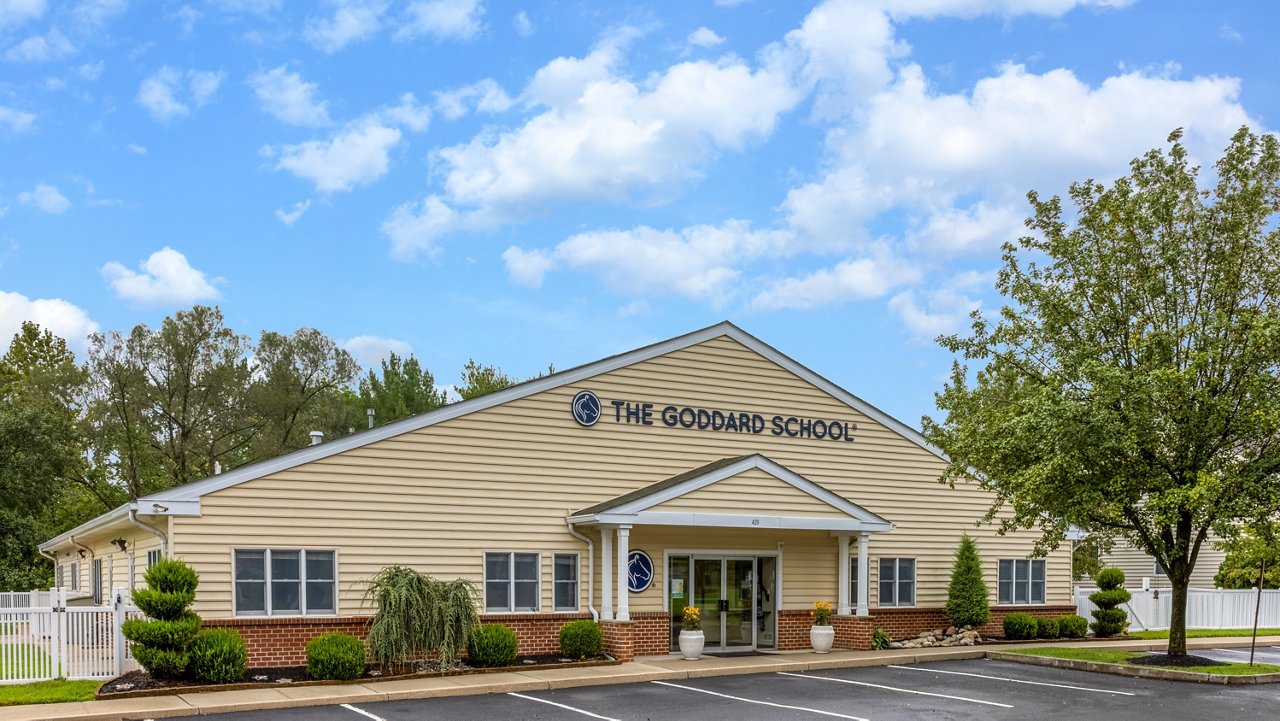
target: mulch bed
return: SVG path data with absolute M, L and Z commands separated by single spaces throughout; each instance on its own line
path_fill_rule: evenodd
M 1129 660 L 1129 664 L 1146 666 L 1175 667 L 1220 666 L 1231 665 L 1225 662 L 1193 655 L 1173 656 L 1152 653 L 1135 657 Z
M 155 679 L 142 670 L 129 672 L 100 686 L 96 693 L 97 699 L 142 697 L 229 690 L 244 690 L 292 686 L 312 686 L 350 684 L 399 679 L 439 677 L 472 674 L 519 671 L 543 668 L 572 668 L 620 664 L 606 654 L 582 662 L 553 655 L 520 656 L 512 666 L 492 668 L 473 668 L 462 664 L 443 671 L 435 661 L 418 662 L 408 669 L 384 672 L 381 668 L 371 665 L 362 678 L 348 680 L 313 680 L 307 676 L 305 666 L 249 669 L 243 681 L 229 684 L 206 684 L 184 679 Z

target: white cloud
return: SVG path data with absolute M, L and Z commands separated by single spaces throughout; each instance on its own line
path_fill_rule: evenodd
M 327 101 L 317 98 L 317 84 L 304 81 L 299 73 L 288 71 L 287 66 L 282 65 L 269 71 L 258 71 L 249 78 L 249 82 L 260 102 L 262 109 L 286 124 L 306 126 L 325 126 L 331 123 L 327 108 Z
M 941 335 L 959 332 L 968 327 L 970 312 L 981 308 L 983 302 L 974 296 L 977 292 L 990 288 L 994 279 L 992 274 L 982 274 L 970 271 L 958 274 L 944 282 L 941 287 L 921 292 L 911 289 L 901 292 L 889 301 L 888 306 L 901 319 L 915 341 L 928 342 Z M 916 300 L 923 295 L 923 305 Z
M 101 76 L 104 69 L 104 61 L 99 61 L 95 62 L 82 64 L 76 68 L 76 72 L 82 79 L 92 82 L 98 80 Z
M 438 197 L 433 195 L 425 198 L 418 210 L 418 204 L 408 203 L 397 206 L 379 228 L 391 240 L 393 256 L 406 261 L 419 252 L 431 254 L 437 251 L 435 243 L 441 236 L 470 225 L 472 216 L 468 217 L 458 214 Z
M 202 107 L 210 101 L 225 78 L 225 73 L 189 70 L 184 72 L 169 66 L 163 66 L 141 83 L 137 99 L 157 121 L 164 122 L 190 114 L 192 107 Z
M 275 169 L 288 171 L 299 177 L 313 182 L 319 192 L 347 191 L 358 185 L 370 183 L 384 175 L 389 167 L 389 151 L 401 140 L 401 132 L 397 129 L 385 126 L 375 121 L 365 121 L 350 125 L 325 141 L 310 141 L 281 147 Z
M 61 214 L 71 207 L 71 203 L 65 196 L 61 194 L 56 186 L 38 183 L 33 190 L 20 193 L 18 197 L 18 203 L 25 205 L 31 205 L 43 212 L 49 214 Z
M 485 11 L 482 0 L 415 0 L 410 2 L 394 36 L 396 40 L 410 40 L 424 35 L 440 40 L 450 39 L 470 40 L 476 37 L 483 28 L 481 18 Z
M 102 267 L 101 272 L 118 297 L 125 300 L 147 305 L 161 305 L 170 306 L 185 305 L 206 300 L 216 300 L 221 296 L 214 283 L 218 281 L 207 278 L 205 273 L 192 267 L 182 253 L 167 246 L 153 254 L 140 264 L 141 272 L 135 272 L 116 262 L 109 262 Z
M 1241 32 L 1231 25 L 1224 23 L 1219 30 L 1219 37 L 1226 41 L 1238 44 L 1243 43 L 1245 38 Z
M 515 102 L 492 78 L 486 78 L 473 84 L 446 91 L 435 92 L 435 107 L 442 115 L 451 120 L 463 117 L 472 109 L 484 113 L 501 113 L 511 108 Z
M 388 5 L 382 0 L 328 0 L 327 4 L 333 8 L 333 15 L 326 19 L 309 18 L 304 27 L 304 37 L 309 44 L 326 53 L 337 52 L 352 43 L 362 41 L 371 37 L 381 29 L 383 24 L 382 17 Z
M 513 24 L 517 33 L 523 37 L 527 37 L 533 34 L 535 29 L 526 11 L 522 10 L 513 17 Z
M 282 208 L 275 209 L 275 215 L 278 220 L 287 226 L 292 226 L 306 211 L 310 207 L 311 201 L 307 200 L 294 203 L 290 210 L 287 211 Z
M 983 200 L 968 208 L 945 207 L 931 214 L 924 223 L 908 231 L 906 237 L 907 246 L 913 250 L 932 256 L 948 256 L 965 253 L 990 253 L 999 249 L 1002 243 L 1014 241 L 1025 233 L 1024 219 L 1026 211 L 1005 203 L 989 203 Z
M 871 299 L 881 297 L 897 287 L 916 282 L 921 278 L 921 271 L 910 261 L 886 255 L 875 257 L 864 257 L 847 259 L 830 268 L 825 268 L 803 276 L 776 281 L 752 299 L 752 307 L 765 310 L 788 309 L 807 309 L 851 301 Z
M 126 146 L 129 151 L 138 155 L 144 156 L 148 154 L 148 149 L 144 146 L 137 144 L 129 144 Z
M 46 10 L 46 0 L 0 0 L 0 28 L 16 27 L 28 21 L 40 18 Z
M 726 39 L 704 26 L 692 32 L 686 37 L 686 44 L 692 47 L 710 48 L 724 43 Z
M 0 348 L 6 353 L 14 336 L 20 331 L 22 322 L 27 321 L 34 322 L 67 341 L 69 347 L 82 358 L 87 346 L 87 337 L 98 330 L 98 326 L 83 309 L 63 299 L 31 299 L 19 293 L 0 290 Z
M 17 134 L 28 131 L 33 127 L 36 115 L 32 113 L 18 110 L 4 106 L 0 106 L 0 127 L 7 128 L 9 132 Z
M 364 335 L 351 338 L 343 344 L 343 348 L 349 352 L 367 367 L 374 367 L 378 366 L 393 353 L 402 358 L 408 356 L 412 351 L 410 344 L 402 340 L 369 335 Z
M 554 262 L 550 254 L 539 251 L 527 251 L 517 246 L 510 246 L 503 252 L 502 256 L 509 278 L 517 284 L 532 287 L 540 287 L 546 274 L 554 267 Z
M 184 34 L 189 35 L 193 32 L 197 23 L 203 16 L 200 11 L 189 5 L 184 5 L 174 12 L 172 16 L 181 26 Z
M 638 299 L 618 308 L 617 313 L 618 317 L 625 318 L 649 315 L 651 311 L 650 303 L 643 299 Z
M 11 47 L 5 52 L 5 58 L 12 62 L 41 62 L 58 59 L 69 55 L 75 52 L 75 48 L 69 39 L 55 28 L 45 35 L 34 35 Z
M 396 105 L 386 106 L 374 112 L 373 116 L 380 118 L 385 123 L 401 126 L 416 132 L 422 132 L 427 129 L 431 116 L 430 108 L 418 102 L 414 93 L 404 93 Z

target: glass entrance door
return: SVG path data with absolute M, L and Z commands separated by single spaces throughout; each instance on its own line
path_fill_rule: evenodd
M 693 565 L 693 591 L 694 605 L 701 609 L 701 617 L 705 640 L 705 648 L 711 650 L 721 647 L 724 637 L 723 610 L 725 597 L 723 592 L 724 572 L 724 558 L 695 558 Z
M 778 583 L 777 573 L 778 561 L 777 556 L 712 556 L 670 555 L 667 568 L 668 608 L 671 615 L 671 648 L 676 650 L 682 611 L 687 604 L 700 607 L 706 652 L 719 652 L 757 648 L 774 648 L 776 644 L 776 618 Z
M 724 647 L 728 649 L 739 648 L 750 648 L 754 646 L 754 638 L 752 618 L 754 613 L 755 577 L 754 570 L 755 558 L 738 559 L 725 559 L 725 582 L 723 611 L 722 615 Z

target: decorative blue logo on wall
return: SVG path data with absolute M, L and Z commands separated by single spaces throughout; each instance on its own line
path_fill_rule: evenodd
M 584 390 L 576 394 L 571 405 L 573 416 L 580 425 L 591 426 L 597 423 L 601 416 L 601 401 L 592 391 Z
M 652 583 L 654 570 L 652 558 L 644 550 L 631 550 L 628 556 L 628 589 L 634 593 L 639 593 L 648 589 Z

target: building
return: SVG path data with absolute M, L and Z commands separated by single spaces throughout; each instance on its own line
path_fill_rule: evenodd
M 837 648 L 869 648 L 875 627 L 901 638 L 940 626 L 954 551 L 963 532 L 976 537 L 992 592 L 993 630 L 1009 610 L 1049 615 L 1072 612 L 1069 548 L 1032 560 L 1033 533 L 998 534 L 976 524 L 993 497 L 970 483 L 951 488 L 938 482 L 946 461 L 918 433 L 728 322 L 140 499 L 46 542 L 41 549 L 55 556 L 64 582 L 88 594 L 138 581 L 145 554 L 161 552 L 187 561 L 202 578 L 194 608 L 210 626 L 237 627 L 250 643 L 252 666 L 298 663 L 306 638 L 335 629 L 361 634 L 370 609 L 362 604 L 363 581 L 388 564 L 405 564 L 442 578 L 469 577 L 482 588 L 483 620 L 507 623 L 519 633 L 522 653 L 551 652 L 563 622 L 599 615 L 610 654 L 623 658 L 673 651 L 681 609 L 689 602 L 702 607 L 708 652 L 808 648 L 809 610 L 817 599 L 836 603 Z
M 1171 583 L 1161 564 L 1152 556 L 1122 539 L 1117 539 L 1109 552 L 1103 554 L 1101 559 L 1104 566 L 1122 569 L 1126 578 L 1125 586 L 1130 589 L 1147 588 L 1171 588 Z M 1227 554 L 1216 546 L 1217 536 L 1212 536 L 1202 544 L 1197 557 L 1196 565 L 1191 574 L 1190 588 L 1215 589 L 1215 577 Z M 1083 583 L 1091 583 L 1090 578 Z

